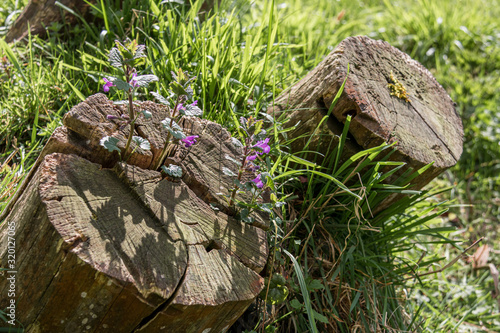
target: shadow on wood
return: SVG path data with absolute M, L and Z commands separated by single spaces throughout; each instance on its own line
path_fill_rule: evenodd
M 118 162 L 118 155 L 110 153 L 97 144 L 102 136 L 126 137 L 128 129 L 120 130 L 117 125 L 101 119 L 108 114 L 118 114 L 121 110 L 101 94 L 96 94 L 72 109 L 64 118 L 64 126 L 55 131 L 19 194 L 5 212 L 9 214 L 0 227 L 0 236 L 2 267 L 7 267 L 7 224 L 15 224 L 17 272 L 17 318 L 32 332 L 208 332 L 221 332 L 235 321 L 263 289 L 263 279 L 259 274 L 267 261 L 268 249 L 264 220 L 249 226 L 224 213 L 224 203 L 214 199 L 221 186 L 228 188 L 231 179 L 222 177 L 220 169 L 226 153 L 238 158 L 241 153 L 231 142 L 228 132 L 219 125 L 195 118 L 188 118 L 183 122 L 200 135 L 200 141 L 188 152 L 183 147 L 172 152 L 172 156 L 190 156 L 180 161 L 185 172 L 184 180 L 174 182 L 162 177 L 161 173 L 148 169 L 162 149 L 164 134 L 160 122 L 167 114 L 163 107 L 150 102 L 141 103 L 140 108 L 150 110 L 154 116 L 152 121 L 137 124 L 138 135 L 146 137 L 154 148 L 151 152 L 137 149 L 131 157 L 129 164 Z M 0 285 L 1 293 L 8 289 L 8 282 L 2 278 Z M 9 299 L 2 298 L 0 307 L 5 308 Z M 218 205 L 222 210 L 214 211 L 209 204 Z

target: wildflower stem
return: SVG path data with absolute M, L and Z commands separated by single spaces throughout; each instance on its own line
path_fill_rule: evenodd
M 130 156 L 131 156 L 133 152 L 129 154 L 127 154 L 128 151 L 130 147 L 134 133 L 135 125 L 135 115 L 133 107 L 133 93 L 132 88 L 130 88 L 128 94 L 128 102 L 129 116 L 131 120 L 130 125 L 130 131 L 127 142 L 125 148 L 125 157 L 126 155 L 125 161 L 127 161 Z
M 238 182 L 240 182 L 242 177 L 244 168 L 245 168 L 248 152 L 248 146 L 245 146 L 244 153 L 243 162 L 242 160 L 242 165 L 240 166 L 237 179 L 238 179 Z M 229 207 L 233 207 L 236 194 L 236 193 L 239 187 L 237 184 L 235 184 L 232 190 L 231 199 L 230 197 Z
M 167 137 L 165 141 L 164 146 L 161 152 L 160 157 L 157 162 L 158 163 L 154 167 L 155 170 L 159 169 L 166 157 L 166 154 L 170 139 L 172 133 L 168 132 Z M 180 96 L 177 96 L 177 99 L 174 108 L 172 112 L 171 117 L 170 127 L 172 127 L 174 119 L 174 117 L 176 114 L 176 109 L 177 109 L 180 98 Z

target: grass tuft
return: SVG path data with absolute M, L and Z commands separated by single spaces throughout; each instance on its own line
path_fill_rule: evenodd
M 145 70 L 161 78 L 153 90 L 165 95 L 173 71 L 181 67 L 197 77 L 194 93 L 204 111 L 204 117 L 222 124 L 236 133 L 239 116 L 260 115 L 277 95 L 310 71 L 342 40 L 348 36 L 363 35 L 385 40 L 409 54 L 429 69 L 457 103 L 465 128 L 464 154 L 459 163 L 433 184 L 437 189 L 452 188 L 448 191 L 416 192 L 406 186 L 413 174 L 394 180 L 402 164 L 376 159 L 392 149 L 389 145 L 376 147 L 342 162 L 340 153 L 348 137 L 346 130 L 338 142 L 331 142 L 337 149 L 319 165 L 305 159 L 315 147 L 307 147 L 302 154 L 289 155 L 284 141 L 276 160 L 268 162 L 289 203 L 276 222 L 272 241 L 292 255 L 301 270 L 279 251 L 274 259 L 275 269 L 289 279 L 290 295 L 285 303 L 262 309 L 268 330 L 303 332 L 314 331 L 314 322 L 318 331 L 434 331 L 500 331 L 497 302 L 490 295 L 494 282 L 488 272 L 475 271 L 463 261 L 444 271 L 419 278 L 419 274 L 440 268 L 462 252 L 464 240 L 474 241 L 482 235 L 493 248 L 500 237 L 496 227 L 500 221 L 500 182 L 498 174 L 500 167 L 500 80 L 500 52 L 499 1 L 474 0 L 350 1 L 306 0 L 266 1 L 223 1 L 221 8 L 199 17 L 202 1 L 165 3 L 133 0 L 100 0 L 91 5 L 91 18 L 80 18 L 76 26 L 50 25 L 46 39 L 31 35 L 25 42 L 8 45 L 0 39 L 0 210 L 4 208 L 64 114 L 73 106 L 101 89 L 100 78 L 106 75 L 106 56 L 115 39 L 137 38 L 149 48 Z M 0 36 L 27 1 L 0 0 Z M 382 199 L 395 193 L 407 193 L 407 197 L 379 215 L 372 214 Z M 271 131 L 276 141 L 289 130 L 274 122 Z M 491 251 L 490 263 L 499 263 L 498 251 Z

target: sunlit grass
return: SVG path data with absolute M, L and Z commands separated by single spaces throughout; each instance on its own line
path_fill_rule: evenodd
M 358 1 L 303 0 L 271 1 L 228 1 L 223 10 L 200 21 L 196 14 L 201 2 L 190 7 L 149 1 L 122 1 L 100 0 L 91 9 L 96 19 L 71 28 L 53 27 L 45 40 L 35 37 L 16 45 L 0 44 L 0 99 L 0 143 L 1 181 L 0 208 L 3 208 L 65 112 L 86 97 L 100 91 L 99 79 L 104 73 L 106 54 L 116 38 L 138 38 L 150 50 L 145 72 L 152 72 L 161 79 L 153 89 L 164 94 L 171 77 L 170 71 L 181 67 L 196 76 L 195 95 L 204 109 L 204 117 L 220 123 L 235 132 L 238 117 L 263 112 L 275 96 L 305 75 L 345 37 L 362 34 L 385 40 L 404 51 L 430 69 L 456 102 L 465 126 L 465 145 L 462 160 L 435 183 L 440 189 L 452 184 L 452 190 L 439 195 L 439 200 L 455 199 L 450 211 L 458 217 L 458 232 L 445 231 L 448 238 L 460 240 L 486 236 L 485 241 L 494 246 L 498 237 L 496 225 L 500 222 L 500 147 L 500 50 L 499 1 L 473 0 Z M 377 226 L 360 202 L 366 221 L 357 217 L 356 223 L 347 223 L 352 216 L 344 202 L 327 210 L 317 209 L 334 186 L 321 176 L 305 172 L 309 180 L 302 204 L 287 212 L 287 218 L 300 221 L 301 225 L 291 237 L 300 243 L 290 242 L 288 249 L 302 265 L 306 278 L 320 278 L 327 290 L 310 288 L 312 307 L 344 330 L 359 324 L 360 329 L 367 331 L 377 325 L 386 329 L 423 329 L 431 332 L 466 331 L 478 325 L 494 331 L 500 329 L 497 303 L 490 295 L 493 281 L 487 273 L 473 271 L 462 261 L 444 272 L 405 284 L 397 278 L 411 273 L 407 270 L 418 262 L 424 252 L 423 263 L 437 268 L 461 252 L 449 244 L 432 243 L 426 235 L 406 235 L 413 230 L 400 230 L 412 216 L 415 222 L 434 212 L 425 210 L 438 204 L 429 198 L 425 201 L 409 203 L 409 210 L 398 216 L 395 211 Z M 275 323 L 275 327 L 309 328 L 302 310 L 291 306 L 293 296 L 302 303 L 301 290 L 296 290 L 285 307 L 294 313 Z M 6 25 L 6 19 L 21 5 L 11 0 L 0 0 L 0 26 Z M 414 225 L 416 229 L 449 227 L 448 218 L 436 218 Z M 381 239 L 397 243 L 383 253 L 374 251 Z M 360 176 L 364 183 L 371 178 L 369 173 Z M 286 173 L 293 170 L 279 167 L 276 172 Z M 492 262 L 500 263 L 498 255 L 492 254 Z M 331 242 L 333 248 L 325 249 L 322 245 Z M 381 225 L 396 226 L 387 231 Z M 338 219 L 333 225 L 330 221 L 333 215 Z

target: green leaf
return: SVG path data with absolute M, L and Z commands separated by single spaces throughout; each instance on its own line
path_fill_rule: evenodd
M 301 265 L 297 261 L 291 253 L 284 249 L 281 250 L 291 259 L 293 264 L 297 277 L 304 301 L 309 320 L 308 322 L 313 333 L 317 333 L 318 331 L 316 326 L 315 319 L 308 290 L 306 285 L 302 271 Z
M 155 98 L 158 102 L 165 105 L 170 106 L 170 104 L 168 100 L 164 97 L 158 93 L 154 92 L 150 92 Z
M 140 87 L 144 87 L 148 86 L 151 82 L 154 82 L 159 80 L 157 76 L 155 75 L 150 74 L 146 75 L 139 75 L 134 78 L 134 82 L 135 81 L 137 86 Z
M 146 56 L 145 49 L 146 51 L 146 46 L 144 45 L 138 45 L 133 57 L 133 59 L 145 58 Z
M 150 119 L 152 117 L 152 113 L 150 111 L 144 110 L 145 111 L 141 111 L 141 112 L 144 116 L 145 119 Z
M 127 92 L 129 91 L 129 89 L 133 88 L 130 84 L 118 78 L 116 78 L 110 77 L 109 80 L 115 85 L 117 89 Z
M 314 279 L 309 282 L 307 288 L 308 286 L 308 290 L 312 291 L 316 290 L 323 289 L 325 288 L 323 284 L 318 280 Z
M 164 4 L 168 3 L 171 4 L 175 4 L 184 5 L 185 4 L 184 0 L 164 0 L 160 2 L 160 4 Z
M 297 300 L 298 299 L 294 299 L 289 303 L 291 307 L 298 310 L 302 309 L 304 305 Z
M 249 216 L 250 212 L 248 208 L 243 208 L 240 212 L 240 217 L 241 221 L 242 221 L 249 224 L 253 223 L 255 220 L 254 218 Z
M 327 324 L 329 323 L 328 318 L 325 316 L 319 313 L 313 309 L 312 309 L 314 316 L 314 318 L 320 322 Z
M 170 132 L 174 138 L 179 139 L 184 139 L 186 136 L 183 132 L 182 128 L 174 121 L 171 119 L 167 117 L 161 122 L 164 128 Z
M 222 167 L 222 170 L 223 174 L 231 177 L 236 177 L 237 175 L 232 171 L 228 168 L 226 167 Z
M 336 156 L 333 169 L 335 171 L 337 170 L 337 166 L 340 159 L 341 154 L 344 148 L 345 142 L 347 138 L 348 134 L 348 131 L 352 117 L 349 114 L 346 118 L 343 130 L 343 132 L 338 143 Z M 330 108 L 331 109 L 335 103 L 337 97 L 336 97 Z M 345 82 L 345 80 L 343 84 L 344 86 Z M 347 81 L 347 76 L 346 79 Z
M 184 95 L 188 95 L 188 93 L 184 88 L 183 86 L 176 82 L 171 82 L 170 87 L 170 88 L 174 94 L 179 95 L 177 96 Z
M 278 202 L 275 202 L 274 206 L 277 208 L 281 208 L 282 206 L 286 205 L 286 202 L 280 201 L 276 201 Z
M 239 167 L 241 166 L 241 162 L 230 156 L 226 154 L 225 156 L 225 160 L 226 159 L 234 163 L 235 164 Z
M 62 76 L 72 89 L 74 93 L 78 96 L 81 101 L 85 101 L 86 98 L 78 88 L 74 86 L 68 78 L 64 75 Z
M 236 178 L 234 179 L 233 180 L 233 184 L 239 187 L 240 188 L 244 188 L 244 184 L 243 184 Z
M 203 115 L 203 111 L 198 107 L 194 105 L 186 105 L 185 108 L 185 110 L 180 110 L 181 114 L 188 116 L 195 116 L 200 117 Z
M 118 141 L 119 143 L 119 139 L 112 137 L 108 136 L 104 136 L 100 141 L 100 145 L 102 146 L 110 152 L 116 151 L 121 152 L 121 148 L 120 150 L 117 146 Z
M 22 328 L 6 327 L 0 327 L 0 332 L 13 333 L 22 333 L 26 331 Z
M 117 48 L 121 55 L 125 58 L 124 61 L 128 60 L 132 60 L 136 50 L 137 50 L 137 41 L 135 40 L 131 40 L 128 38 L 124 41 L 124 45 L 117 40 L 115 40 L 115 44 Z
M 243 144 L 237 139 L 233 137 L 231 137 L 231 141 L 235 147 L 238 147 L 243 148 Z
M 263 124 L 263 120 L 260 120 L 255 122 L 254 127 L 253 133 L 254 135 L 258 135 L 261 132 Z
M 267 295 L 267 302 L 271 304 L 279 304 L 283 303 L 286 299 L 289 293 L 288 287 L 284 286 L 277 286 L 275 287 L 269 288 L 269 291 Z M 265 296 L 266 287 L 263 291 Z
M 192 88 L 188 86 L 189 87 L 185 87 L 186 95 L 188 100 L 191 100 L 193 97 L 193 90 Z
M 161 167 L 164 172 L 168 175 L 172 177 L 178 178 L 182 177 L 182 168 L 176 165 L 171 164 L 167 167 L 163 165 L 162 167 Z
M 345 185 L 334 177 L 331 176 L 331 175 L 320 172 L 313 170 L 291 170 L 293 171 L 288 171 L 279 175 L 274 178 L 275 181 L 281 178 L 293 176 L 291 175 L 298 175 L 300 174 L 309 172 L 325 178 L 332 181 L 334 183 L 339 187 L 351 195 L 359 200 L 363 200 L 362 199 L 359 195 L 354 193 L 348 189 Z
M 291 154 L 287 156 L 288 160 L 295 162 L 302 165 L 314 168 L 318 167 L 319 166 L 315 163 L 311 162 L 307 160 L 294 155 L 291 155 Z
M 113 47 L 110 51 L 108 55 L 108 60 L 111 66 L 118 68 L 122 68 L 123 64 L 123 58 L 120 52 L 117 48 Z
M 286 279 L 283 277 L 284 276 L 278 273 L 276 273 L 272 276 L 271 281 L 271 287 L 279 286 L 283 286 L 286 285 Z
M 132 138 L 133 142 L 137 144 L 141 149 L 149 151 L 151 148 L 150 144 L 148 140 L 139 136 L 133 136 Z
M 272 214 L 272 210 L 271 210 L 273 207 L 274 206 L 270 203 L 266 203 L 262 204 L 259 204 L 259 206 L 260 210 L 269 214 Z
M 356 306 L 361 295 L 361 291 L 358 291 L 354 297 L 352 302 L 350 308 L 349 312 L 351 313 Z

